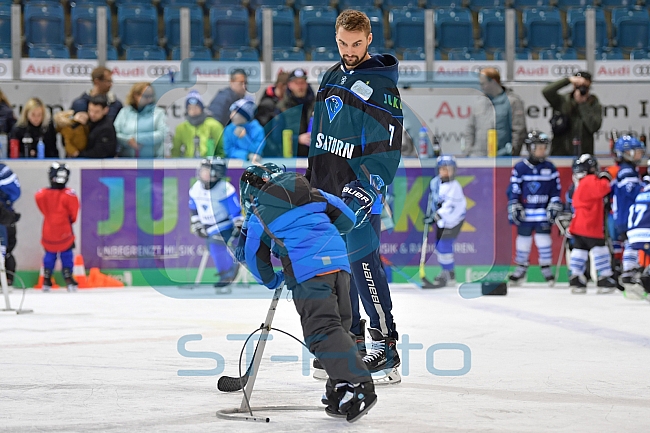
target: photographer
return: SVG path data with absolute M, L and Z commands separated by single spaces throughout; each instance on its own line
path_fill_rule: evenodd
M 551 122 L 553 133 L 551 156 L 570 156 L 576 154 L 594 154 L 594 133 L 598 131 L 602 122 L 602 110 L 598 98 L 589 91 L 592 81 L 591 73 L 584 71 L 578 71 L 574 76 L 562 79 L 547 85 L 543 90 L 544 97 L 549 102 L 555 113 Z M 574 86 L 570 93 L 561 95 L 557 92 L 569 84 Z M 572 141 L 576 138 L 580 140 L 580 149 L 573 149 Z

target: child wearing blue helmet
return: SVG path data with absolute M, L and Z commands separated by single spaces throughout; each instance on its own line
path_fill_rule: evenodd
M 432 288 L 441 288 L 453 283 L 455 279 L 454 264 L 453 244 L 459 233 L 464 221 L 466 212 L 466 200 L 461 185 L 455 178 L 457 166 L 455 158 L 451 156 L 441 156 L 437 158 L 438 175 L 431 180 L 428 212 L 424 220 L 425 224 L 436 224 L 436 253 L 437 259 L 442 268 L 441 273 L 435 278 Z

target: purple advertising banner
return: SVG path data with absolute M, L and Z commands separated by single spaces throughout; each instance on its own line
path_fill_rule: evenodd
M 95 266 L 107 269 L 126 268 L 198 268 L 205 242 L 190 232 L 189 189 L 197 172 L 191 169 L 82 169 L 82 208 L 81 235 L 82 253 L 89 268 Z M 429 182 L 433 174 L 431 169 L 401 169 L 391 188 L 394 229 L 382 234 L 381 254 L 389 263 L 399 266 L 417 265 L 419 261 L 423 226 Z M 456 263 L 462 265 L 479 265 L 492 264 L 494 259 L 494 168 L 459 169 L 457 177 L 467 198 L 467 213 L 465 223 L 454 247 Z M 435 265 L 435 231 L 429 233 L 428 265 Z M 228 169 L 228 175 L 236 189 L 243 169 Z

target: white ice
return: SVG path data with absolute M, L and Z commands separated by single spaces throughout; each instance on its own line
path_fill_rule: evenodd
M 648 432 L 650 427 L 650 302 L 627 300 L 619 293 L 597 296 L 592 288 L 587 295 L 570 295 L 568 288 L 545 288 L 534 286 L 512 289 L 506 297 L 460 298 L 454 289 L 423 291 L 405 285 L 393 289 L 394 314 L 403 341 L 423 345 L 423 350 L 411 350 L 407 373 L 402 366 L 403 383 L 376 389 L 380 400 L 370 413 L 354 424 L 329 418 L 322 412 L 256 413 L 272 418 L 269 424 L 219 420 L 215 411 L 240 406 L 241 393 L 223 394 L 214 387 L 220 374 L 237 375 L 237 361 L 242 342 L 226 340 L 226 334 L 247 334 L 263 323 L 272 293 L 253 288 L 249 291 L 266 295 L 266 299 L 172 299 L 150 288 L 90 290 L 72 294 L 59 290 L 48 294 L 28 290 L 23 308 L 34 308 L 34 314 L 0 313 L 0 431 L 15 432 L 381 432 Z M 253 405 L 318 405 L 325 384 L 302 374 L 300 362 L 270 362 L 270 356 L 304 356 L 300 345 L 277 332 L 268 344 L 252 398 Z M 471 369 L 462 376 L 434 375 L 427 370 L 426 350 L 438 343 L 465 344 L 471 351 Z M 182 356 L 177 349 L 179 338 L 192 334 L 202 334 L 202 340 L 186 343 L 189 352 L 216 352 L 226 359 L 223 373 L 204 376 L 179 376 L 178 370 L 209 370 L 217 367 L 215 360 Z M 273 325 L 301 337 L 299 318 L 292 303 L 282 298 Z M 462 369 L 464 359 L 460 350 L 437 350 L 433 366 L 440 371 Z M 17 290 L 10 295 L 14 308 L 19 304 L 21 293 Z

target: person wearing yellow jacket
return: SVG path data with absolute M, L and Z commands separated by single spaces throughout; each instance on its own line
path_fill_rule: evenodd
M 222 124 L 213 118 L 208 116 L 205 111 L 203 101 L 201 95 L 196 91 L 190 91 L 187 96 L 185 101 L 186 113 L 186 120 L 177 126 L 173 140 L 173 145 L 171 153 L 172 157 L 191 157 L 200 158 L 214 156 L 223 157 L 225 156 L 223 148 L 222 138 L 224 129 Z

